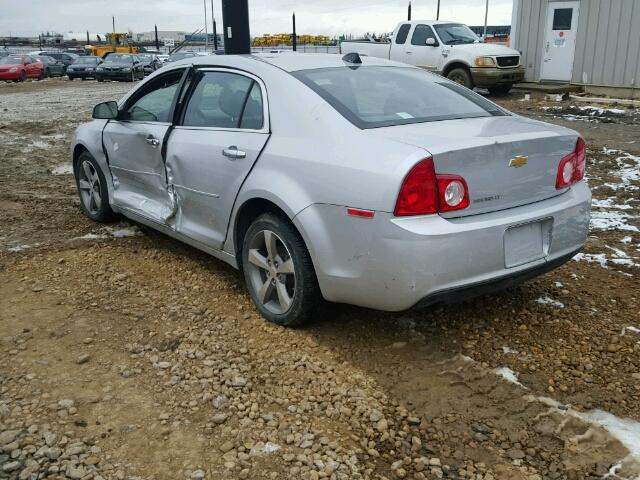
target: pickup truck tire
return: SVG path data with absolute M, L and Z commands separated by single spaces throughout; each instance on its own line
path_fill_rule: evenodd
M 472 90 L 474 86 L 471 76 L 470 72 L 464 68 L 460 67 L 458 68 L 454 68 L 445 76 L 450 80 L 462 85 Z
M 488 89 L 491 95 L 505 95 L 509 93 L 512 87 L 512 85 L 508 84 L 510 85 L 498 85 L 493 87 L 489 87 Z

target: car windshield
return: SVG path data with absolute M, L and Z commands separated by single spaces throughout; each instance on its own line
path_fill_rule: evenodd
M 17 64 L 22 64 L 23 62 L 22 58 L 20 57 L 4 57 L 0 58 L 0 65 Z
M 369 128 L 455 119 L 507 115 L 506 111 L 465 87 L 445 80 L 440 77 L 417 68 L 401 67 L 363 66 L 359 67 L 340 67 L 298 71 L 291 73 L 321 96 L 349 121 L 360 128 Z
M 110 63 L 133 63 L 133 57 L 130 55 L 109 55 L 105 60 L 105 62 Z
M 34 59 L 41 62 L 42 63 L 55 63 L 55 59 L 52 58 L 47 56 L 35 56 Z
M 97 58 L 91 57 L 78 57 L 74 62 L 74 64 L 96 64 L 98 60 Z
M 436 24 L 434 26 L 442 42 L 448 45 L 465 44 L 469 44 L 479 42 L 479 38 L 473 32 L 469 27 L 463 24 Z

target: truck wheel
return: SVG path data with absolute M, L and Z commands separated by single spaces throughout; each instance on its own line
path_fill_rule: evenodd
M 500 95 L 505 95 L 509 93 L 512 87 L 511 83 L 508 85 L 500 85 L 492 87 L 489 87 L 488 89 L 491 95 L 499 96 Z
M 447 78 L 452 81 L 462 85 L 470 89 L 474 87 L 469 71 L 463 68 L 454 68 L 447 74 Z

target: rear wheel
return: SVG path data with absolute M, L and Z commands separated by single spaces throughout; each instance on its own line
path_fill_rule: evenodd
M 242 263 L 245 280 L 251 297 L 259 312 L 268 320 L 276 324 L 288 327 L 299 326 L 310 320 L 321 299 L 320 292 L 311 259 L 303 240 L 288 219 L 271 213 L 266 213 L 256 219 L 248 229 L 244 238 L 242 252 Z
M 44 76 L 48 78 L 52 76 L 51 73 L 50 69 L 47 67 L 44 71 Z
M 25 82 L 27 79 L 27 75 L 26 71 L 23 70 L 20 75 L 20 76 L 18 80 L 20 82 Z
M 42 69 L 37 77 L 38 82 L 39 81 L 44 79 L 45 78 L 45 74 L 44 69 L 43 70 Z
M 95 222 L 106 223 L 115 220 L 117 217 L 110 207 L 108 201 L 108 192 L 106 184 L 106 180 L 99 166 L 91 154 L 85 151 L 79 157 L 74 166 L 74 172 L 82 209 L 86 216 Z
M 75 80 L 74 79 L 74 77 L 70 76 L 68 76 L 68 79 L 71 81 Z
M 99 82 L 103 82 L 104 80 L 104 79 L 100 77 L 96 77 L 96 80 Z
M 450 71 L 447 75 L 448 79 L 464 86 L 470 89 L 472 89 L 474 85 L 470 74 L 468 70 L 464 68 L 460 67 L 461 68 L 455 68 Z
M 511 83 L 508 85 L 498 85 L 493 87 L 489 87 L 488 89 L 491 95 L 505 95 L 509 93 L 512 87 Z

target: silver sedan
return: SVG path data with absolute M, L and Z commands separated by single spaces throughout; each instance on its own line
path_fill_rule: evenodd
M 572 130 L 520 117 L 457 84 L 414 67 L 369 57 L 275 53 L 255 56 L 209 56 L 172 63 L 154 73 L 118 102 L 101 103 L 94 108 L 94 120 L 77 128 L 72 146 L 73 165 L 83 212 L 94 221 L 105 222 L 122 215 L 197 247 L 241 270 L 256 307 L 269 321 L 295 327 L 313 316 L 322 299 L 391 311 L 454 301 L 514 285 L 563 264 L 582 248 L 588 232 L 591 193 L 584 181 L 586 143 Z

